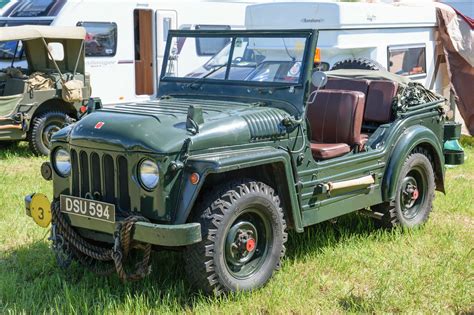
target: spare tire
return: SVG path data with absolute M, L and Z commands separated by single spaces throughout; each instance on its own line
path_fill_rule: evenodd
M 375 61 L 370 59 L 364 58 L 350 58 L 336 62 L 332 67 L 331 70 L 348 69 L 352 69 L 373 70 L 381 70 L 385 68 L 382 65 Z

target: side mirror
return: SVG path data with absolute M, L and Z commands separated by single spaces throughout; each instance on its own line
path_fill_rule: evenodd
M 316 88 L 320 88 L 326 85 L 327 81 L 328 81 L 327 76 L 324 72 L 318 71 L 314 71 L 311 78 L 312 82 L 312 85 L 316 87 Z

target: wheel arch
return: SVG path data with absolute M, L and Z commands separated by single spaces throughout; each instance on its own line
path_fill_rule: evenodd
M 206 192 L 232 179 L 239 178 L 249 178 L 263 182 L 276 190 L 286 217 L 288 226 L 294 228 L 297 232 L 302 232 L 303 230 L 295 186 L 290 183 L 295 183 L 288 154 L 284 151 L 274 149 L 284 153 L 286 157 L 283 155 L 258 159 L 252 154 L 241 157 L 236 155 L 232 159 L 232 165 L 226 165 L 221 159 L 220 163 L 202 163 L 205 161 L 194 161 L 184 170 L 181 195 L 181 201 L 177 208 L 175 219 L 175 223 L 183 223 L 188 221 L 199 202 Z M 188 179 L 191 173 L 197 171 L 201 176 L 199 184 L 194 186 L 189 183 Z M 237 157 L 240 161 L 235 160 Z
M 399 140 L 393 149 L 392 154 L 383 177 L 382 196 L 384 201 L 390 201 L 394 199 L 400 171 L 407 156 L 417 148 L 423 148 L 430 155 L 429 157 L 433 165 L 433 169 L 435 176 L 436 191 L 437 190 L 445 193 L 444 182 L 444 160 L 443 149 L 438 138 L 433 131 L 423 126 L 414 126 L 409 128 L 404 132 L 404 136 Z
M 57 111 L 62 112 L 66 114 L 70 117 L 74 119 L 78 119 L 78 112 L 74 104 L 75 103 L 68 103 L 61 99 L 50 99 L 46 101 L 45 101 L 38 106 L 34 112 L 31 119 L 32 120 L 36 117 L 46 112 L 53 111 Z

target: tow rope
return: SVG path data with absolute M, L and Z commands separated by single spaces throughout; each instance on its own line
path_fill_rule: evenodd
M 69 265 L 73 258 L 77 258 L 79 262 L 88 267 L 97 274 L 104 275 L 110 274 L 115 270 L 120 278 L 123 282 L 140 280 L 148 275 L 151 271 L 150 261 L 151 249 L 151 244 L 139 243 L 132 240 L 131 235 L 132 229 L 135 223 L 140 221 L 149 222 L 149 220 L 141 216 L 131 215 L 119 222 L 114 233 L 114 244 L 112 248 L 103 247 L 92 244 L 86 240 L 68 224 L 60 210 L 60 204 L 58 200 L 51 204 L 52 220 L 52 227 L 50 239 L 53 243 L 52 247 L 56 254 L 56 257 L 60 266 L 65 267 Z M 125 269 L 125 262 L 133 248 L 142 251 L 142 259 L 136 263 L 133 271 L 128 273 Z

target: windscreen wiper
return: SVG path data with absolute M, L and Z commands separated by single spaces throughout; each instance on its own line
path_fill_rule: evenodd
M 198 78 L 187 85 L 190 88 L 198 88 L 194 86 L 199 83 L 201 83 L 200 82 L 216 72 L 225 67 L 229 64 L 227 63 L 217 66 L 205 75 L 202 77 Z

